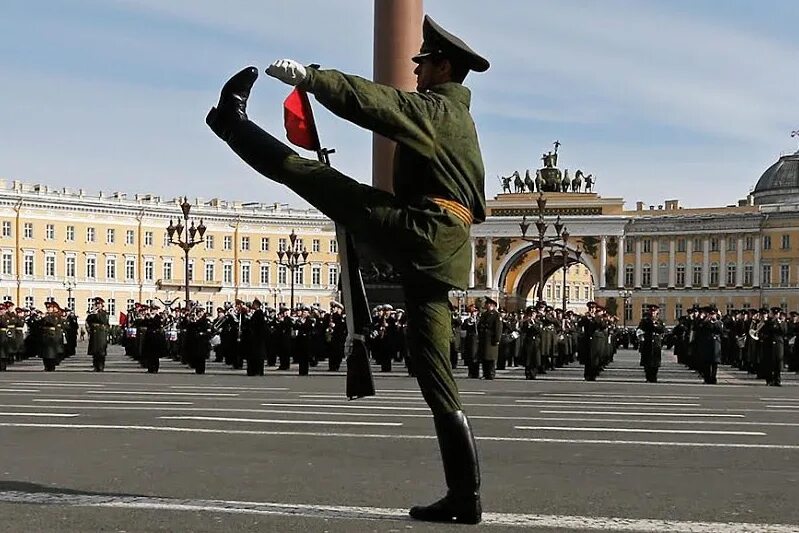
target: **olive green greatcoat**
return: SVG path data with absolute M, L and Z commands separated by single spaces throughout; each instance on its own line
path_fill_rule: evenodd
M 310 68 L 301 87 L 314 95 L 319 102 L 335 114 L 397 143 L 393 169 L 393 194 L 361 183 L 314 159 L 304 158 L 250 121 L 234 113 L 227 115 L 212 110 L 206 122 L 246 162 L 263 175 L 287 186 L 335 222 L 342 225 L 357 241 L 369 244 L 401 273 L 407 308 L 409 352 L 424 397 L 436 416 L 462 409 L 456 384 L 449 364 L 449 343 L 451 332 L 448 292 L 450 288 L 466 289 L 471 265 L 470 225 L 432 201 L 434 197 L 457 202 L 469 210 L 476 224 L 485 220 L 484 169 L 475 127 L 469 110 L 471 95 L 470 90 L 458 83 L 444 83 L 422 93 L 406 92 L 336 71 Z
M 48 313 L 43 316 L 39 325 L 39 331 L 41 336 L 40 343 L 40 355 L 42 359 L 58 359 L 63 353 L 64 342 L 63 341 L 63 320 L 59 317 L 53 314 Z
M 497 361 L 499 353 L 499 345 L 502 333 L 502 321 L 499 313 L 495 310 L 487 310 L 481 314 L 478 324 L 478 359 L 481 361 Z
M 89 334 L 88 355 L 105 356 L 107 351 L 109 324 L 108 313 L 104 310 L 100 310 L 86 316 L 86 323 Z

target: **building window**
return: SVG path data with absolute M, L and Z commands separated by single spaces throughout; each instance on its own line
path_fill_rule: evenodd
M 754 240 L 752 236 L 748 236 L 744 237 L 744 250 L 749 251 L 753 250 L 754 246 Z
M 743 272 L 743 286 L 753 286 L 753 271 L 754 269 L 752 264 L 745 264 Z
M 67 308 L 73 311 L 75 311 L 75 305 L 76 301 L 75 297 L 68 297 L 67 300 Z
M 693 252 L 700 252 L 704 250 L 702 239 L 698 238 L 694 238 L 693 241 Z
M 313 286 L 317 286 L 321 285 L 321 266 L 317 265 L 312 265 L 311 272 L 312 276 L 312 280 L 311 282 Z
M 126 258 L 125 263 L 125 279 L 130 281 L 135 279 L 135 259 L 131 258 Z
M 644 264 L 642 267 L 642 286 L 647 287 L 651 286 L 651 266 L 648 264 Z
M 134 230 L 126 230 L 125 235 L 125 244 L 128 245 L 133 245 L 135 242 L 135 234 Z
M 735 286 L 736 283 L 737 267 L 735 263 L 728 263 L 726 271 L 726 286 Z
M 32 239 L 33 237 L 33 224 L 31 223 L 24 223 L 23 228 L 24 229 L 23 236 L 26 239 Z
M 669 252 L 670 250 L 670 244 L 669 240 L 665 239 L 659 239 L 658 242 L 658 251 L 661 252 Z
M 233 275 L 232 264 L 227 263 L 223 265 L 223 282 L 226 284 L 233 284 Z
M 279 238 L 278 241 L 278 252 L 285 252 L 287 249 L 287 239 L 285 238 Z
M 283 265 L 278 265 L 278 284 L 283 285 L 287 284 L 287 268 Z
M 223 249 L 227 251 L 231 250 L 232 248 L 232 237 L 226 234 L 223 238 Z
M 206 234 L 204 238 L 205 242 L 205 246 L 206 250 L 210 250 L 214 249 L 214 236 L 212 235 Z
M 693 265 L 692 284 L 694 286 L 702 286 L 702 281 L 703 269 L 702 265 Z
M 651 253 L 652 249 L 652 243 L 651 239 L 643 239 L 642 242 L 642 249 L 643 253 Z
M 718 252 L 720 249 L 719 242 L 719 238 L 715 237 L 711 237 L 710 240 L 710 251 L 713 252 Z
M 2 236 L 5 237 L 10 237 L 12 236 L 11 229 L 11 222 L 9 221 L 3 221 L 2 224 Z
M 762 248 L 765 250 L 770 250 L 771 248 L 771 236 L 767 235 L 766 235 L 764 236 L 763 237 L 762 244 Z
M 312 252 L 319 252 L 320 250 L 320 240 L 318 239 L 313 239 L 312 242 Z
M 251 265 L 246 263 L 241 265 L 241 283 L 248 286 L 251 282 Z
M 338 265 L 328 265 L 328 286 L 338 286 Z
M 241 250 L 244 251 L 249 251 L 250 247 L 250 237 L 248 236 L 242 236 L 241 239 Z
M 675 285 L 678 287 L 685 287 L 685 264 L 678 264 L 676 267 L 676 274 Z
M 145 280 L 150 281 L 154 280 L 154 260 L 145 260 L 144 264 L 145 276 Z
M 96 257 L 87 257 L 86 262 L 86 277 L 90 279 L 96 279 Z
M 107 229 L 106 239 L 106 243 L 109 244 L 114 244 L 115 242 L 115 231 L 112 227 Z
M 790 249 L 790 235 L 788 234 L 784 234 L 781 238 L 781 249 L 785 250 Z
M 135 300 L 131 298 L 126 300 L 126 308 L 127 310 L 131 310 L 134 306 L 135 304 Z
M 338 253 L 338 244 L 337 240 L 333 239 L 329 242 L 329 253 L 333 254 Z
M 154 238 L 154 233 L 151 231 L 145 231 L 144 238 L 144 245 L 147 246 L 153 246 Z
M 55 256 L 47 255 L 49 256 L 45 256 L 45 277 L 55 277 L 56 273 L 56 260 Z
M 709 277 L 709 286 L 715 287 L 719 285 L 719 267 L 718 263 L 713 262 L 710 266 Z
M 680 319 L 683 315 L 683 305 L 680 303 L 676 303 L 675 306 L 675 313 L 674 317 L 676 321 L 676 319 Z
M 108 257 L 106 260 L 106 278 L 110 280 L 116 279 L 116 258 L 112 257 Z
M 299 267 L 294 270 L 294 281 L 295 285 L 304 285 L 304 278 L 305 280 L 304 274 L 305 268 L 303 267 Z
M 262 237 L 261 240 L 261 252 L 265 252 L 269 251 L 269 238 L 267 237 Z
M 47 224 L 46 227 L 45 238 L 48 240 L 54 240 L 55 236 L 55 228 L 54 224 Z
M 111 317 L 112 316 L 115 315 L 116 309 L 116 305 L 115 298 L 108 298 L 106 301 L 106 305 L 107 311 Z
M 667 263 L 660 263 L 658 270 L 658 287 L 667 287 L 668 285 L 669 268 Z
M 7 275 L 13 275 L 13 256 L 11 252 L 4 251 L 2 254 L 2 274 Z
M 676 246 L 676 251 L 679 252 L 685 252 L 686 250 L 686 239 L 684 238 L 679 238 L 681 239 L 677 239 Z
M 726 243 L 726 247 L 727 251 L 736 251 L 737 249 L 737 239 L 731 236 L 727 238 Z
M 555 299 L 559 301 L 561 297 L 561 287 L 560 285 L 556 285 L 555 288 Z
M 206 262 L 205 265 L 205 281 L 209 282 L 213 282 L 215 278 L 215 265 L 211 262 Z
M 632 303 L 630 300 L 626 300 L 624 304 L 624 320 L 626 321 L 630 321 L 632 320 L 633 310 Z
M 210 300 L 206 302 L 205 307 L 206 313 L 209 315 L 213 315 L 214 311 L 214 305 L 213 301 L 210 301 Z
M 625 271 L 624 286 L 634 286 L 634 266 L 629 264 L 625 266 Z
M 29 276 L 34 276 L 34 256 L 31 254 L 26 254 L 24 257 L 24 275 Z
M 589 290 L 590 290 L 588 286 L 585 286 L 583 291 L 584 295 L 583 294 L 583 299 L 587 301 L 590 297 Z
M 260 267 L 260 285 L 268 285 L 270 276 L 270 264 L 261 264 Z
M 69 226 L 66 226 L 66 241 L 67 241 L 71 242 L 75 240 L 75 227 L 71 225 L 67 225 Z
M 549 300 L 552 298 L 552 286 L 548 284 L 546 286 L 546 299 Z
M 780 264 L 780 285 L 784 287 L 790 285 L 790 264 Z
M 65 276 L 68 278 L 72 278 L 76 277 L 76 256 L 67 256 L 65 262 Z
M 163 264 L 163 277 L 162 275 L 163 280 L 168 281 L 172 280 L 172 268 L 173 266 L 171 261 L 165 261 Z
M 165 232 L 163 236 L 163 242 L 162 246 L 165 248 L 168 248 L 172 242 L 167 232 Z M 176 238 L 177 240 L 177 237 L 173 237 Z
M 765 287 L 769 287 L 771 284 L 771 264 L 763 264 L 762 267 L 761 286 Z
M 95 242 L 96 238 L 96 233 L 95 228 L 89 226 L 86 230 L 86 241 L 89 242 Z
M 25 307 L 31 309 L 34 307 L 34 297 L 29 295 L 25 296 L 24 300 L 25 304 Z

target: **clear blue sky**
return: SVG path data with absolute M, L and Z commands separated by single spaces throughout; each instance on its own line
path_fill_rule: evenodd
M 556 138 L 562 142 L 560 166 L 596 175 L 598 193 L 653 204 L 677 197 L 687 206 L 727 205 L 746 195 L 764 169 L 782 153 L 798 149 L 789 132 L 799 128 L 799 40 L 796 33 L 799 5 L 796 0 L 563 0 L 558 2 L 531 0 L 425 0 L 425 11 L 491 60 L 492 69 L 466 79 L 474 94 L 473 109 L 484 152 L 487 196 L 499 192 L 498 175 L 540 166 L 540 157 Z M 371 77 L 372 0 L 4 0 L 0 24 L 0 177 L 91 190 L 152 193 L 304 204 L 290 192 L 263 179 L 243 165 L 205 126 L 204 117 L 228 75 L 249 64 L 263 67 L 283 56 Z M 371 134 L 317 109 L 323 141 L 337 149 L 332 162 L 349 175 L 370 182 Z M 262 75 L 252 96 L 251 117 L 274 133 L 282 135 L 281 103 L 288 88 Z

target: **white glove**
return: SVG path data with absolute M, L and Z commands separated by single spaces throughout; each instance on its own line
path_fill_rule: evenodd
M 289 59 L 282 59 L 274 62 L 267 68 L 265 73 L 289 85 L 295 86 L 302 82 L 306 76 L 306 68 L 296 61 Z

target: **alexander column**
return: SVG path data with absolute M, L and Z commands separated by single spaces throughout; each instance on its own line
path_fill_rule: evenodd
M 422 40 L 423 0 L 374 0 L 373 73 L 374 81 L 400 89 L 411 91 L 416 89 L 414 70 L 415 66 L 411 59 L 419 50 Z M 373 137 L 373 166 L 372 183 L 375 187 L 388 191 L 392 191 L 392 166 L 394 150 L 394 143 L 376 134 Z

